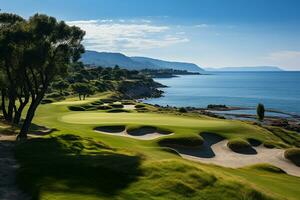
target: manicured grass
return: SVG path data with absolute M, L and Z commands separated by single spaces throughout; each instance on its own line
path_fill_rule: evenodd
M 247 151 L 252 148 L 250 143 L 247 141 L 243 139 L 233 139 L 228 141 L 227 145 L 231 150 L 235 152 L 242 153 Z
M 215 119 L 204 116 L 189 116 L 189 114 L 169 113 L 155 113 L 155 107 L 145 106 L 154 112 L 139 113 L 135 111 L 128 113 L 108 113 L 104 111 L 69 111 L 68 106 L 80 106 L 93 103 L 100 98 L 109 98 L 108 93 L 98 98 L 94 97 L 81 102 L 70 100 L 58 103 L 41 105 L 34 120 L 35 124 L 58 129 L 50 135 L 19 144 L 16 150 L 16 155 L 22 166 L 19 172 L 18 181 L 22 187 L 30 191 L 39 199 L 145 199 L 273 199 L 297 199 L 300 195 L 299 186 L 300 182 L 299 178 L 276 172 L 269 167 L 252 167 L 240 169 L 232 169 L 191 162 L 183 159 L 168 149 L 160 146 L 163 141 L 176 141 L 175 144 L 193 146 L 195 140 L 203 142 L 200 133 L 205 132 L 214 133 L 229 139 L 254 139 L 262 142 L 271 141 L 282 143 L 289 147 L 294 146 L 293 142 L 288 143 L 280 136 L 262 127 L 238 121 L 234 121 Z M 149 126 L 175 133 L 157 139 L 148 141 L 103 134 L 94 131 L 94 128 L 101 126 L 124 126 L 130 130 L 145 126 Z M 285 133 L 292 135 L 297 138 L 293 133 Z
M 295 164 L 300 167 L 300 148 L 289 148 L 291 149 L 287 149 L 284 154 L 284 156 Z
M 87 199 L 184 199 L 224 199 L 240 199 L 241 197 L 253 200 L 259 200 L 272 199 L 270 196 L 253 188 L 249 185 L 245 185 L 237 181 L 222 178 L 205 171 L 195 164 L 190 164 L 173 159 L 149 162 L 143 159 L 143 156 L 128 152 L 112 148 L 88 138 L 83 138 L 72 135 L 62 135 L 54 138 L 35 139 L 23 144 L 17 146 L 16 151 L 17 158 L 22 164 L 19 174 L 18 179 L 19 184 L 27 191 L 34 195 L 34 199 L 78 199 L 82 198 Z

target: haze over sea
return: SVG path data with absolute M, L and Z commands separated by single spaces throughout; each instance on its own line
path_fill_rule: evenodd
M 263 103 L 267 109 L 273 109 L 296 114 L 300 114 L 300 72 L 283 71 L 285 72 L 210 72 L 210 75 L 190 75 L 173 78 L 155 79 L 157 81 L 169 87 L 161 89 L 165 92 L 164 97 L 146 100 L 145 102 L 154 104 L 176 106 L 184 106 L 205 107 L 209 104 L 224 104 L 229 106 L 248 107 L 255 108 L 258 103 Z

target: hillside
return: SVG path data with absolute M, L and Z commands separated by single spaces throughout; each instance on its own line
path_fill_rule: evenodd
M 205 70 L 210 71 L 284 71 L 280 68 L 275 66 L 255 66 L 249 67 L 245 66 L 247 67 L 230 67 L 214 68 L 205 68 Z
M 197 71 L 205 71 L 199 67 L 195 64 L 191 63 L 179 62 L 173 62 L 156 59 L 144 57 L 131 57 L 133 60 L 142 63 L 151 64 L 157 67 L 158 68 L 169 68 L 177 70 Z
M 86 64 L 95 65 L 106 67 L 115 67 L 113 66 L 118 65 L 122 68 L 124 68 L 130 70 L 153 69 L 174 69 L 178 70 L 197 71 L 204 71 L 200 67 L 195 64 L 192 63 L 176 62 L 165 61 L 151 58 L 143 57 L 129 57 L 125 55 L 120 53 L 102 52 L 91 51 L 87 50 L 82 56 L 81 61 Z

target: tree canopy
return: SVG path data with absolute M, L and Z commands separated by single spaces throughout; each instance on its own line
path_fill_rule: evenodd
M 40 14 L 36 14 L 27 20 L 13 14 L 3 13 L 0 16 L 0 23 L 1 27 L 0 34 L 0 69 L 3 73 L 1 80 L 6 83 L 1 85 L 2 105 L 3 116 L 6 120 L 15 123 L 19 123 L 21 115 L 25 106 L 29 103 L 29 107 L 19 135 L 21 137 L 25 137 L 28 131 L 36 110 L 52 81 L 56 79 L 58 76 L 63 77 L 67 74 L 67 70 L 70 63 L 76 62 L 84 51 L 84 47 L 81 43 L 85 32 L 75 26 L 68 26 L 64 21 L 58 21 L 53 17 Z

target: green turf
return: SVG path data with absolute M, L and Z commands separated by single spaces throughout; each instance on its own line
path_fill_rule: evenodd
M 246 140 L 253 139 L 263 142 L 272 141 L 283 143 L 288 147 L 292 147 L 294 143 L 283 138 L 276 133 L 258 126 L 243 122 L 215 119 L 203 116 L 192 116 L 170 112 L 164 112 L 160 113 L 153 107 L 146 105 L 152 112 L 140 113 L 133 111 L 129 113 L 108 113 L 104 111 L 70 111 L 67 106 L 82 105 L 95 102 L 100 98 L 109 98 L 109 93 L 102 96 L 92 98 L 80 102 L 73 99 L 58 103 L 41 105 L 34 120 L 35 124 L 56 129 L 52 134 L 20 144 L 16 150 L 16 155 L 22 166 L 19 171 L 18 181 L 22 187 L 32 192 L 37 199 L 254 199 L 297 199 L 300 195 L 300 178 L 295 177 L 281 173 L 267 166 L 251 167 L 240 169 L 231 169 L 210 165 L 191 162 L 183 159 L 169 149 L 159 147 L 163 138 L 147 141 L 98 133 L 92 129 L 101 126 L 123 125 L 130 129 L 146 126 L 150 126 L 175 133 L 164 138 L 173 140 L 189 145 L 189 139 L 197 138 L 201 132 L 215 133 L 229 139 L 241 138 Z M 297 137 L 292 133 L 292 137 Z

